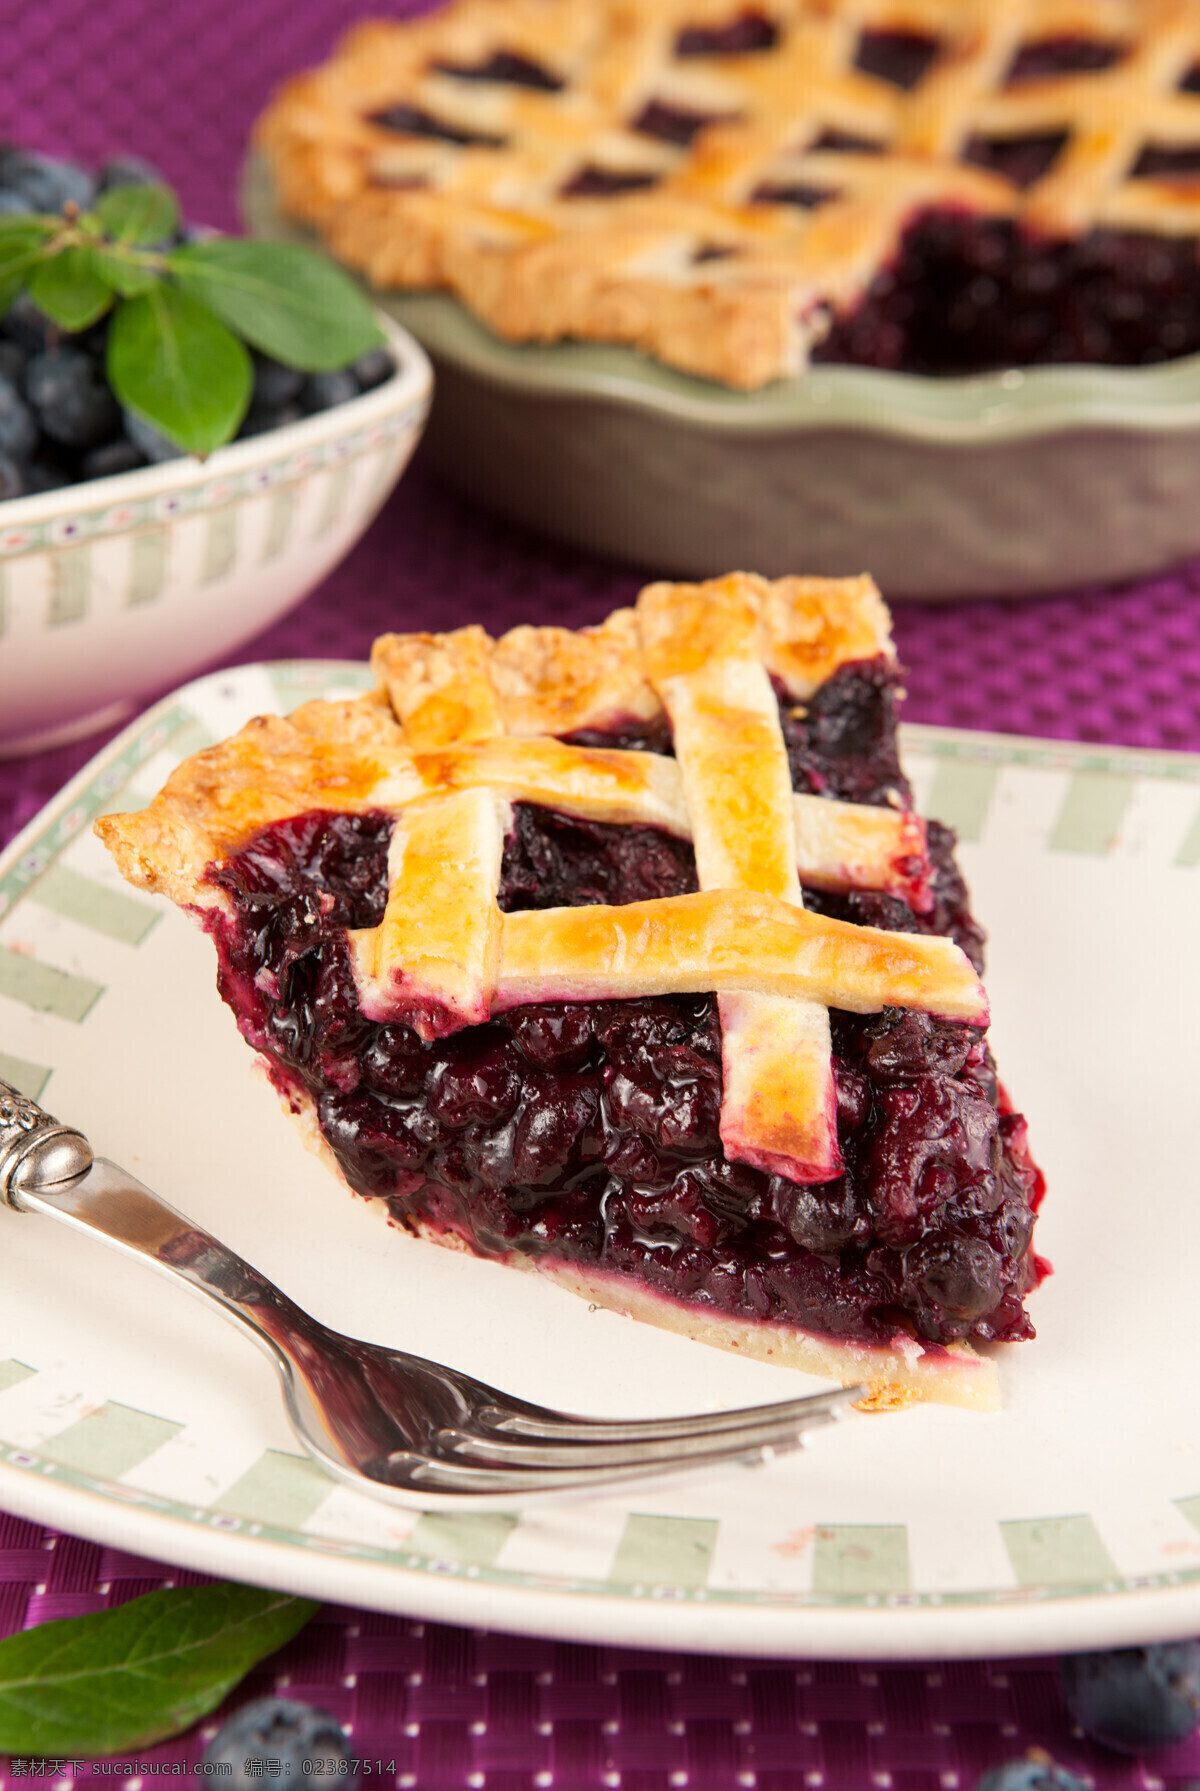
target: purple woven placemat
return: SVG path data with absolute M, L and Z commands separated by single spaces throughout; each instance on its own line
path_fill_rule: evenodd
M 139 1762 L 195 1764 L 219 1721 L 250 1698 L 276 1691 L 323 1707 L 347 1727 L 357 1757 L 394 1766 L 365 1782 L 424 1791 L 677 1791 L 800 1791 L 801 1786 L 833 1791 L 969 1791 L 986 1769 L 1037 1747 L 1102 1791 L 1186 1791 L 1200 1776 L 1200 1743 L 1186 1742 L 1145 1763 L 1112 1755 L 1074 1732 L 1062 1708 L 1052 1664 L 1042 1659 L 878 1665 L 682 1655 L 514 1637 L 326 1605 L 295 1639 L 252 1673 L 211 1717 L 184 1736 L 137 1752 Z M 201 1583 L 203 1579 L 0 1515 L 0 1616 L 5 1630 L 114 1606 L 159 1586 Z M 0 1788 L 24 1785 L 0 1759 Z
M 330 1607 L 227 1701 L 278 1688 L 320 1704 L 350 1726 L 357 1753 L 396 1766 L 376 1782 L 436 1790 L 534 1791 L 534 1787 L 791 1791 L 807 1784 L 835 1791 L 969 1791 L 986 1768 L 1038 1745 L 1103 1790 L 1184 1786 L 1200 1778 L 1200 1745 L 1188 1743 L 1147 1763 L 1121 1761 L 1073 1735 L 1060 1705 L 1052 1661 L 1035 1660 L 882 1667 L 655 1654 L 517 1638 Z M 232 228 L 236 174 L 250 124 L 277 79 L 320 59 L 357 10 L 334 0 L 243 0 L 235 7 L 197 7 L 179 0 L 46 0 L 5 11 L 5 135 L 30 146 L 95 161 L 118 149 L 150 156 L 179 188 L 188 216 Z M 897 643 L 909 671 L 907 716 L 914 721 L 1200 751 L 1200 563 L 1136 587 L 1031 601 L 896 610 Z M 348 562 L 296 612 L 235 657 L 240 661 L 284 657 L 362 657 L 378 631 L 482 621 L 495 633 L 517 621 L 593 622 L 635 594 L 643 575 L 546 546 L 479 514 L 425 473 L 418 459 L 387 510 Z M 154 1587 L 198 1578 L 0 1515 L 0 1634 L 122 1601 Z M 104 736 L 0 767 L 0 846 L 22 826 L 103 741 Z M 195 1762 L 212 1723 L 142 1755 L 151 1762 Z M 389 0 L 376 13 L 415 11 L 409 0 Z M 0 1761 L 0 1787 L 19 1783 Z

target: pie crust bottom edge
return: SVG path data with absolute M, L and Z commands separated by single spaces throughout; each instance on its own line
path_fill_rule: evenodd
M 314 1103 L 299 1089 L 281 1095 L 281 1104 L 308 1148 L 328 1166 L 343 1189 L 380 1207 L 392 1231 L 509 1268 L 533 1271 L 592 1305 L 741 1356 L 848 1385 L 863 1382 L 869 1390 L 862 1409 L 880 1413 L 921 1401 L 985 1412 L 1001 1409 L 1000 1380 L 997 1363 L 968 1344 L 923 1344 L 905 1335 L 890 1345 L 837 1338 L 778 1321 L 751 1321 L 687 1303 L 621 1274 L 513 1251 L 493 1256 L 475 1252 L 459 1234 L 419 1223 L 409 1231 L 391 1218 L 381 1197 L 357 1195 L 343 1175 L 335 1154 L 320 1131 Z M 257 1057 L 258 1068 L 269 1076 L 266 1060 Z

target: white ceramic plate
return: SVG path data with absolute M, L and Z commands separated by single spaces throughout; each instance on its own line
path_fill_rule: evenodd
M 1200 1628 L 1200 1311 L 1194 1288 L 1200 1229 L 1194 1144 L 1200 759 L 917 729 L 904 742 L 923 809 L 957 824 L 977 910 L 990 929 L 996 1052 L 1051 1185 L 1037 1243 L 1058 1272 L 1032 1300 L 1039 1340 L 1003 1354 L 1004 1411 L 988 1416 L 928 1406 L 822 1431 L 804 1454 L 523 1512 L 427 1516 L 394 1511 L 335 1486 L 297 1451 L 267 1362 L 215 1314 L 156 1277 L 47 1221 L 0 1212 L 0 1507 L 126 1548 L 234 1578 L 442 1620 L 612 1642 L 715 1651 L 865 1657 L 1022 1653 L 1195 1634 Z M 126 888 L 89 832 L 94 814 L 146 800 L 175 761 L 263 710 L 366 684 L 365 667 L 299 663 L 222 672 L 186 687 L 110 745 L 0 860 L 0 1069 L 337 1327 L 446 1360 L 533 1399 L 592 1412 L 659 1412 L 751 1402 L 803 1389 L 804 1378 L 640 1327 L 527 1277 L 397 1236 L 302 1150 L 215 994 L 211 947 L 181 916 Z

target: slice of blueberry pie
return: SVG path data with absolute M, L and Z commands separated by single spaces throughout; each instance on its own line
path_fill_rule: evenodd
M 1061 361 L 1139 365 L 1200 351 L 1200 9 L 1194 0 L 455 0 L 414 20 L 356 27 L 325 66 L 286 84 L 257 129 L 285 211 L 319 229 L 334 253 L 384 287 L 447 287 L 501 336 L 520 342 L 582 338 L 632 344 L 670 364 L 745 389 L 800 372 L 810 358 L 937 375 Z
M 220 989 L 284 1100 L 350 1185 L 411 1232 L 548 1274 L 596 1302 L 738 1351 L 838 1378 L 880 1381 L 965 1405 L 995 1403 L 995 1364 L 970 1344 L 1031 1336 L 1022 1300 L 1044 1271 L 1029 1245 L 1042 1183 L 988 1053 L 980 944 L 946 830 L 916 818 L 895 750 L 897 677 L 887 613 L 872 582 L 733 575 L 700 585 L 655 584 L 596 628 L 519 627 L 495 641 L 479 628 L 380 639 L 373 695 L 261 719 L 181 765 L 148 809 L 96 824 L 127 876 L 194 912 L 217 945 Z

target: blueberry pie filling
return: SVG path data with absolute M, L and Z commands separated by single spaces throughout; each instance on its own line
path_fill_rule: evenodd
M 508 340 L 592 339 L 629 342 L 672 365 L 747 389 L 802 371 L 810 360 L 941 376 L 1062 362 L 1140 366 L 1200 352 L 1200 22 L 1187 1 L 1113 0 L 1091 18 L 1072 0 L 716 0 L 456 0 L 419 20 L 359 27 L 324 67 L 287 83 L 259 121 L 258 135 L 286 212 L 318 229 L 334 252 L 384 286 L 448 288 Z
M 398 1227 L 561 1278 L 589 1296 L 711 1341 L 822 1371 L 911 1384 L 931 1396 L 990 1404 L 992 1364 L 963 1346 L 1032 1337 L 1023 1301 L 1046 1269 L 1029 1247 L 1042 1184 L 987 1047 L 980 943 L 946 828 L 917 822 L 895 747 L 896 669 L 882 609 L 864 581 L 760 581 L 739 576 L 702 587 L 655 587 L 597 631 L 517 630 L 497 644 L 475 629 L 444 637 L 387 637 L 376 652 L 382 692 L 358 706 L 309 705 L 303 726 L 267 720 L 181 768 L 148 813 L 99 823 L 126 872 L 185 901 L 216 942 L 219 988 L 289 1109 L 305 1118 L 351 1189 L 382 1204 Z M 341 778 L 328 770 L 329 739 L 347 724 L 361 737 Z M 454 886 L 454 912 L 426 958 L 428 915 Z M 718 969 L 687 970 L 695 926 Z M 478 923 L 500 937 L 499 955 L 474 954 Z M 791 859 L 771 894 L 773 840 Z M 297 786 L 305 756 L 316 775 L 308 804 Z M 699 603 L 717 618 L 697 647 Z M 786 971 L 795 927 L 803 966 Z M 408 886 L 418 897 L 417 921 L 404 920 Z M 546 680 L 549 664 L 568 694 L 562 702 Z M 477 1011 L 476 965 L 490 992 Z

